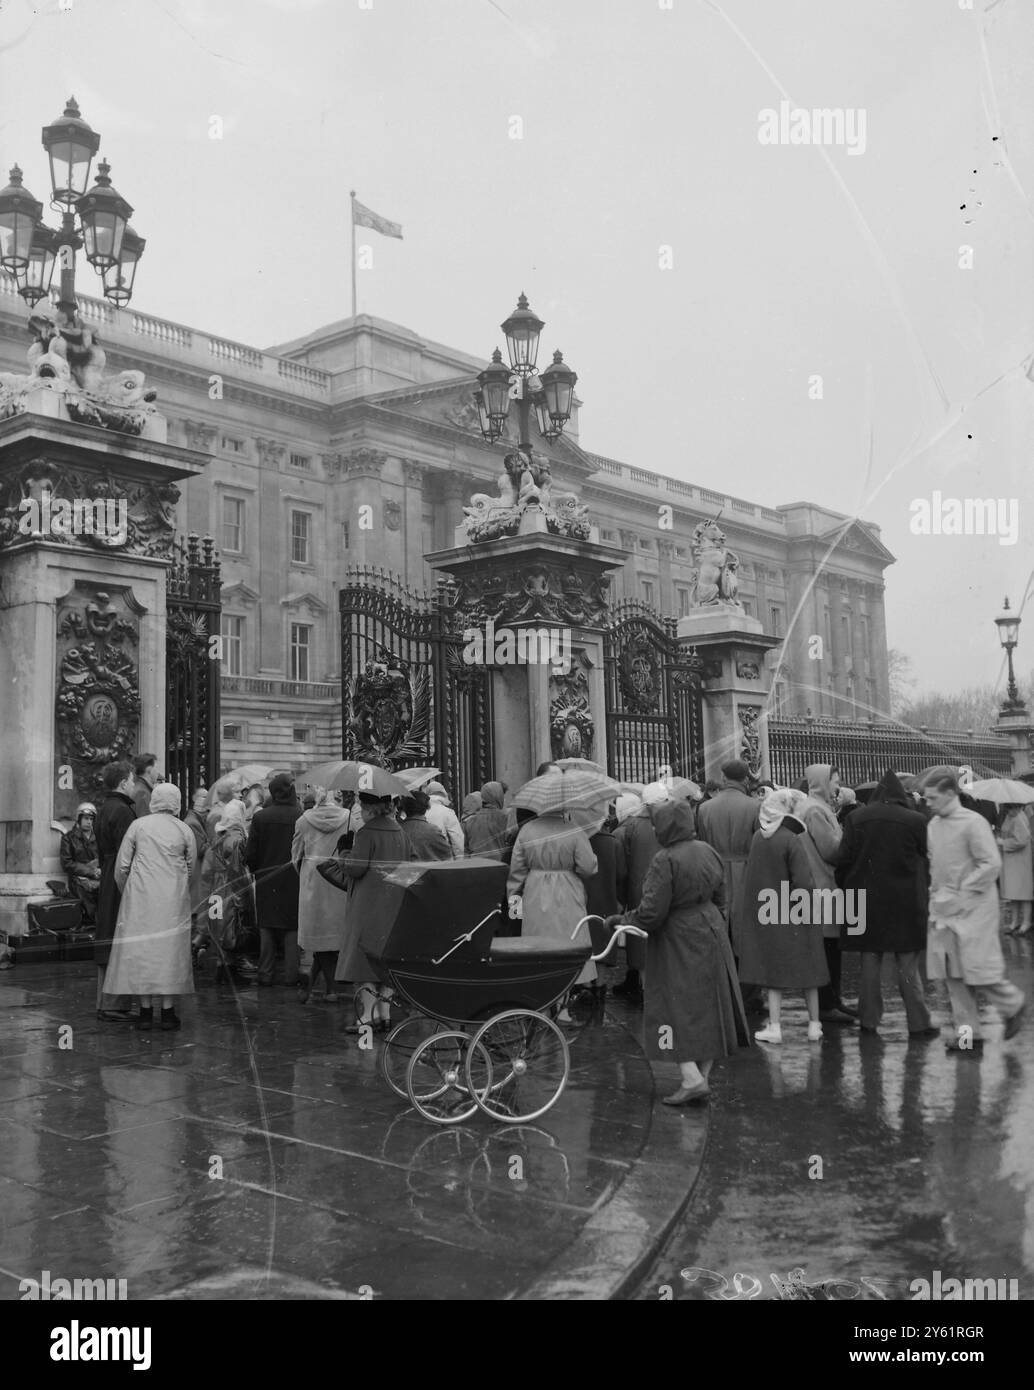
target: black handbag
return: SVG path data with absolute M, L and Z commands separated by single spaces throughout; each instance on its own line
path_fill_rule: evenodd
M 337 858 L 330 858 L 320 862 L 316 867 L 318 872 L 325 880 L 343 891 L 348 891 L 353 880 L 344 873 L 343 861 Z

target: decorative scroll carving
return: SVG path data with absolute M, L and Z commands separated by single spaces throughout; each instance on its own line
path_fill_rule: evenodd
M 593 758 L 595 727 L 590 708 L 588 678 L 584 668 L 578 668 L 565 675 L 550 677 L 551 702 L 550 707 L 550 729 L 553 757 L 576 757 Z
M 279 468 L 286 456 L 286 446 L 279 441 L 263 438 L 256 438 L 255 442 L 259 461 L 261 465 Z
M 448 423 L 459 429 L 480 435 L 481 431 L 479 414 L 472 400 L 464 401 L 450 401 L 441 411 L 441 417 Z
M 214 446 L 217 433 L 216 427 L 207 423 L 188 419 L 184 419 L 181 423 L 187 440 L 188 447 L 201 451 L 210 453 L 214 452 Z
M 422 488 L 427 471 L 425 465 L 419 461 L 409 460 L 404 460 L 402 464 L 403 477 L 407 486 Z
M 644 632 L 631 633 L 618 654 L 618 679 L 625 709 L 637 713 L 655 713 L 660 709 L 662 690 L 662 666 L 661 655 L 656 643 Z
M 402 505 L 396 500 L 390 499 L 383 502 L 383 515 L 385 527 L 391 531 L 397 531 L 401 528 L 402 516 Z
M 431 709 L 430 670 L 425 667 L 416 667 L 392 654 L 387 648 L 379 646 L 374 661 L 368 661 L 353 682 L 347 681 L 351 715 L 349 728 L 354 738 L 356 759 L 385 767 L 390 767 L 421 753 L 425 746 L 430 725 Z
M 532 621 L 598 627 L 605 625 L 609 608 L 610 578 L 596 573 L 582 572 L 572 564 L 532 559 L 525 564 L 480 575 L 465 574 L 459 581 L 456 607 L 466 623 L 481 624 L 490 617 L 497 623 Z
M 0 550 L 32 540 L 152 557 L 169 558 L 174 534 L 174 509 L 181 493 L 172 483 L 134 481 L 108 472 L 84 472 L 49 465 L 45 460 L 36 460 L 25 465 L 0 484 Z
M 739 705 L 737 711 L 742 731 L 741 756 L 752 776 L 759 777 L 761 770 L 761 749 L 758 722 L 762 712 L 762 707 L 757 705 Z
M 386 454 L 366 447 L 360 447 L 347 453 L 323 454 L 323 460 L 328 477 L 352 477 L 365 476 L 379 478 L 388 460 Z
M 74 591 L 62 601 L 57 617 L 58 677 L 56 696 L 57 763 L 71 768 L 74 787 L 57 784 L 56 815 L 71 818 L 76 804 L 84 799 L 99 799 L 102 793 L 100 774 L 105 763 L 128 756 L 136 749 L 140 707 L 137 660 L 126 645 L 139 643 L 138 614 L 123 590 L 113 601 L 111 592 L 99 589 L 84 603 L 87 594 Z

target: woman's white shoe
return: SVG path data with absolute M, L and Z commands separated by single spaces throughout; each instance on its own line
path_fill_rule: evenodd
M 821 1022 L 809 1022 L 808 1027 L 808 1041 L 821 1041 L 823 1037 L 823 1030 Z
M 781 1030 L 781 1026 L 769 1023 L 765 1028 L 755 1033 L 755 1037 L 756 1041 L 777 1044 L 781 1044 L 782 1040 Z

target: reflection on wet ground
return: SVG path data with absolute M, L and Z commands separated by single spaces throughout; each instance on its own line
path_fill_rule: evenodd
M 523 1290 L 573 1239 L 625 1179 L 649 1132 L 654 1081 L 637 1043 L 618 1022 L 598 1020 L 573 1041 L 571 1079 L 558 1104 L 535 1124 L 503 1126 L 483 1117 L 450 1129 L 431 1126 L 388 1090 L 379 1074 L 376 1049 L 363 1051 L 341 1033 L 348 1012 L 324 1005 L 301 1008 L 292 989 L 232 992 L 205 985 L 185 1007 L 183 1032 L 146 1034 L 94 1021 L 94 966 L 21 966 L 0 979 L 0 1295 L 16 1299 L 26 1278 L 124 1278 L 131 1298 L 507 1298 Z
M 948 1055 L 941 1040 L 910 1043 L 901 1004 L 892 986 L 885 989 L 886 1015 L 878 1037 L 828 1026 L 822 1045 L 807 1044 L 803 1008 L 784 1018 L 784 1045 L 758 1047 L 722 1070 L 701 1176 L 686 1214 L 639 1291 L 639 1298 L 781 1297 L 772 1276 L 786 1284 L 791 1270 L 802 1269 L 808 1285 L 832 1279 L 847 1281 L 835 1297 L 909 1299 L 911 1281 L 926 1278 L 1017 1279 L 1019 1299 L 1034 1297 L 1034 1019 L 1006 1044 L 994 1011 L 986 1013 L 984 1057 Z M 1034 988 L 1030 939 L 1004 939 L 1008 976 L 1030 997 Z M 947 1025 L 949 1016 L 942 985 L 930 993 L 934 1021 Z M 845 993 L 852 998 L 856 976 L 846 967 Z

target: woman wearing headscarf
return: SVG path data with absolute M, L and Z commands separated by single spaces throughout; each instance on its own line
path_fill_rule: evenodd
M 626 891 L 625 906 L 630 909 L 637 907 L 641 900 L 646 876 L 653 859 L 660 848 L 654 828 L 651 808 L 671 801 L 670 790 L 664 782 L 657 781 L 644 787 L 638 810 L 628 811 L 623 836 L 623 845 L 626 861 Z M 626 974 L 624 980 L 614 988 L 614 994 L 637 1004 L 644 1001 L 642 975 L 645 968 L 647 953 L 646 946 L 641 938 L 627 937 L 626 942 Z
M 819 1017 L 819 988 L 829 982 L 821 923 L 811 923 L 812 890 L 816 885 L 805 845 L 806 833 L 800 813 L 805 797 L 791 788 L 772 790 L 759 807 L 759 827 L 751 841 L 738 908 L 735 934 L 740 945 L 739 976 L 744 983 L 767 988 L 769 1023 L 754 1035 L 759 1042 L 781 1044 L 781 1002 L 783 991 L 804 991 L 809 1018 L 808 1041 L 821 1041 L 823 1029 Z M 807 892 L 808 912 L 783 914 L 782 905 L 797 889 Z M 794 914 L 808 917 L 806 922 L 793 922 Z
M 882 1016 L 881 974 L 884 953 L 893 953 L 910 1036 L 924 1038 L 937 1037 L 940 1030 L 932 1025 L 919 976 L 919 957 L 927 942 L 929 871 L 926 819 L 917 811 L 894 771 L 886 770 L 868 803 L 848 817 L 838 857 L 837 883 L 845 890 L 860 894 L 865 913 L 852 931 L 842 928 L 841 950 L 861 952 L 861 980 L 859 994 L 860 1025 L 864 1032 L 876 1032 Z
M 695 814 L 687 801 L 653 803 L 652 820 L 660 847 L 647 872 L 638 908 L 607 918 L 607 927 L 632 924 L 647 932 L 645 984 L 645 1034 L 647 1055 L 651 1060 L 680 1063 L 681 1086 L 662 1100 L 667 1105 L 682 1105 L 705 1101 L 710 1095 L 708 1079 L 714 1061 L 749 1043 L 749 1034 L 738 985 L 727 927 L 719 909 L 725 902 L 725 875 L 722 861 L 714 850 L 696 839 Z
M 481 808 L 464 827 L 465 849 L 470 856 L 486 858 L 508 863 L 512 852 L 513 837 L 508 828 L 509 818 L 504 807 L 504 788 L 500 782 L 490 781 L 483 784 L 481 791 Z
M 803 823 L 807 833 L 803 843 L 811 866 L 815 887 L 822 889 L 836 888 L 835 871 L 843 831 L 837 820 L 834 808 L 839 787 L 839 776 L 835 768 L 828 764 L 812 764 L 805 769 L 806 797 L 796 814 Z M 846 1005 L 840 995 L 841 973 L 840 928 L 834 922 L 822 926 L 829 980 L 820 993 L 820 1021 L 849 1026 L 856 1022 L 857 1010 Z
M 1007 909 L 1008 917 L 1006 928 L 1007 934 L 1026 935 L 1031 931 L 1032 901 L 1034 894 L 1034 866 L 1032 862 L 1030 826 L 1022 806 L 1009 804 L 1006 809 L 996 839 L 1003 860 L 999 883 L 1000 895 Z
M 362 825 L 355 833 L 353 846 L 337 858 L 327 860 L 317 866 L 319 872 L 327 881 L 348 894 L 335 979 L 350 982 L 354 990 L 361 992 L 362 1010 L 356 1022 L 345 1027 L 347 1033 L 358 1033 L 362 1027 L 387 1023 L 388 1005 L 375 999 L 379 975 L 359 945 L 363 929 L 378 906 L 377 875 L 371 871 L 374 865 L 406 863 L 412 858 L 408 836 L 391 811 L 391 799 L 360 791 L 359 798 Z
M 564 819 L 560 811 L 539 815 L 522 826 L 514 844 L 507 884 L 507 895 L 521 894 L 522 900 L 522 936 L 547 938 L 570 946 L 573 928 L 587 915 L 585 882 L 597 871 L 597 860 L 584 829 Z M 591 984 L 598 978 L 595 963 L 588 961 L 574 984 Z M 587 925 L 583 925 L 573 944 L 588 944 L 590 939 Z M 571 1021 L 563 1006 L 559 1016 L 561 1022 Z
M 239 972 L 246 905 L 251 892 L 251 877 L 246 864 L 247 831 L 244 804 L 237 799 L 222 805 L 222 815 L 215 827 L 212 841 L 205 853 L 200 879 L 201 920 L 205 922 L 203 941 L 211 940 L 216 948 L 220 961 L 216 971 L 216 982 L 249 983 Z
M 191 925 L 189 879 L 197 856 L 194 835 L 180 819 L 181 793 L 173 783 L 160 783 L 150 793 L 150 813 L 130 824 L 119 850 L 115 868 L 115 882 L 122 895 L 106 978 L 108 992 L 140 996 L 140 1027 L 143 1031 L 153 1028 L 152 996 L 161 997 L 161 1029 L 168 1031 L 179 1029 L 182 1023 L 175 1011 L 177 997 L 194 993 L 190 953 Z
M 463 798 L 461 807 L 460 822 L 465 834 L 467 826 L 474 815 L 482 809 L 482 797 L 480 792 L 472 792 Z
M 349 811 L 335 804 L 326 790 L 318 789 L 313 809 L 305 810 L 295 823 L 291 852 L 292 862 L 299 875 L 298 926 L 298 945 L 300 950 L 313 953 L 313 961 L 308 983 L 300 986 L 300 1002 L 306 1004 L 312 998 L 318 974 L 323 976 L 326 1003 L 336 1003 L 335 975 L 341 936 L 342 903 L 339 894 L 317 872 L 318 864 L 334 855 L 340 838 L 347 831 L 350 818 Z

